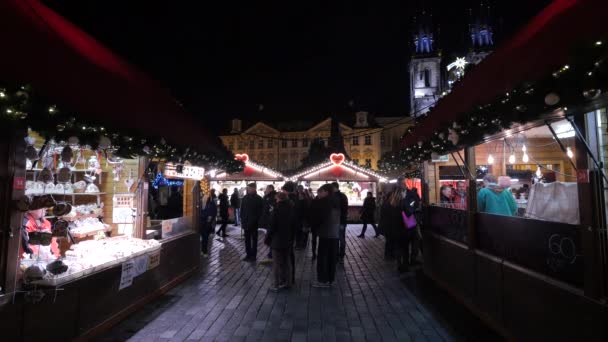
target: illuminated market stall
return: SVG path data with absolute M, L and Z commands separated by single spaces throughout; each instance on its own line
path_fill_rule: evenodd
M 0 55 L 0 227 L 0 319 L 3 323 L 2 341 L 89 339 L 154 298 L 169 290 L 194 272 L 200 264 L 200 245 L 195 218 L 199 197 L 196 175 L 187 174 L 186 164 L 239 169 L 240 164 L 191 117 L 158 85 L 74 26 L 35 0 L 27 1 L 0 1 L 0 19 L 16 31 L 0 30 L 0 37 L 15 53 Z M 147 240 L 149 180 L 153 179 L 148 167 L 151 162 L 174 162 L 172 177 L 184 179 L 182 218 L 161 221 L 161 234 Z M 170 130 L 162 122 L 168 116 L 176 119 Z
M 335 153 L 330 156 L 328 161 L 309 168 L 299 173 L 292 175 L 289 179 L 302 185 L 306 188 L 311 188 L 315 194 L 319 187 L 327 183 L 338 182 L 340 189 L 347 197 L 349 201 L 349 220 L 356 221 L 359 219 L 360 209 L 367 193 L 371 192 L 376 196 L 380 182 L 387 182 L 386 178 L 372 170 L 354 164 L 346 159 L 343 153 Z
M 235 189 L 239 192 L 240 197 L 244 197 L 246 185 L 250 183 L 256 183 L 259 196 L 264 196 L 263 192 L 267 185 L 273 185 L 277 188 L 281 186 L 286 179 L 284 175 L 279 172 L 250 160 L 248 154 L 237 154 L 235 158 L 245 163 L 245 167 L 242 171 L 234 173 L 229 173 L 225 171 L 212 170 L 208 172 L 208 178 L 210 182 L 210 186 L 219 194 L 224 188 L 228 189 L 229 194 L 232 194 Z
M 608 103 L 607 32 L 601 14 L 608 9 L 608 3 L 600 1 L 557 1 L 552 3 L 518 33 L 471 71 L 404 137 L 399 155 L 417 165 L 423 165 L 423 212 L 424 274 L 430 278 L 509 340 L 570 340 L 603 341 L 608 339 L 605 322 L 608 317 L 605 302 L 608 297 L 606 219 L 608 214 L 606 164 L 608 149 L 606 107 Z

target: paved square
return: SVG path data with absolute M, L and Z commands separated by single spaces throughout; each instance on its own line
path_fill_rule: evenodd
M 393 262 L 383 260 L 384 238 L 373 238 L 373 229 L 364 240 L 356 237 L 362 225 L 349 225 L 347 232 L 347 256 L 344 264 L 338 265 L 337 285 L 329 289 L 311 288 L 311 282 L 315 280 L 315 262 L 311 259 L 310 242 L 307 251 L 296 251 L 296 286 L 289 291 L 273 293 L 268 290 L 272 283 L 271 266 L 242 262 L 244 247 L 239 228 L 229 228 L 229 236 L 224 242 L 213 237 L 210 257 L 202 260 L 199 272 L 157 300 L 130 316 L 98 340 L 103 341 L 366 341 L 437 341 L 454 340 L 454 336 L 422 305 L 403 284 Z M 262 243 L 264 236 L 261 232 L 258 259 L 263 260 L 269 249 Z

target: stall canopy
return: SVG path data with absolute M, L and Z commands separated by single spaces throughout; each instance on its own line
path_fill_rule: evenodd
M 332 154 L 330 158 L 327 162 L 321 163 L 301 172 L 291 176 L 289 180 L 296 181 L 332 181 L 375 182 L 384 182 L 388 180 L 381 175 L 369 169 L 358 166 L 346 160 L 343 154 Z
M 36 0 L 1 0 L 0 5 L 0 39 L 3 45 L 3 51 L 0 55 L 0 81 L 29 84 L 38 92 L 57 104 L 61 108 L 74 112 L 80 118 L 106 125 L 143 133 L 148 136 L 164 137 L 172 143 L 196 147 L 201 151 L 221 152 L 219 139 L 210 134 L 172 98 L 167 90 L 162 88 L 159 84 L 113 53 L 90 36 Z
M 250 160 L 248 154 L 237 154 L 235 159 L 245 162 L 245 168 L 240 172 L 228 173 L 224 171 L 219 171 L 211 170 L 210 181 L 284 181 L 285 177 L 282 173 L 260 164 L 254 162 Z
M 512 90 L 524 82 L 537 81 L 568 62 L 574 48 L 581 40 L 590 39 L 590 32 L 593 36 L 608 32 L 608 28 L 605 24 L 605 15 L 608 11 L 608 0 L 555 0 L 522 29 L 511 39 L 502 45 L 468 73 L 453 89 L 450 94 L 441 99 L 428 115 L 432 120 L 425 120 L 409 135 L 402 140 L 401 147 L 407 147 L 433 136 L 433 132 L 446 123 L 462 119 L 462 115 L 477 105 L 483 105 Z

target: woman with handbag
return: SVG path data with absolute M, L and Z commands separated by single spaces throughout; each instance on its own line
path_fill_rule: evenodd
M 393 241 L 393 252 L 398 262 L 398 272 L 409 272 L 409 248 L 413 229 L 416 224 L 415 215 L 407 205 L 406 196 L 404 189 L 397 187 L 390 195 L 388 199 L 388 208 L 387 213 L 390 218 L 390 237 L 386 236 Z

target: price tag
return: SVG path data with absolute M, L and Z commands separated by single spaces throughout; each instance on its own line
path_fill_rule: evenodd
M 25 188 L 25 177 L 14 177 L 13 188 L 15 190 L 24 190 Z

